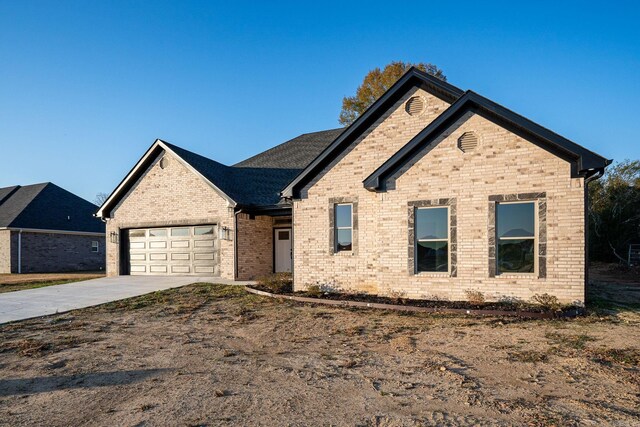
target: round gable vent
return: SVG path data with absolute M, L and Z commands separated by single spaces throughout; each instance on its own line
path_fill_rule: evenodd
M 418 96 L 414 96 L 407 101 L 405 105 L 405 110 L 409 115 L 413 116 L 421 114 L 424 110 L 425 106 L 425 101 L 422 97 Z
M 465 132 L 458 140 L 458 148 L 462 151 L 466 153 L 472 151 L 476 149 L 478 144 L 478 140 L 477 135 L 473 132 Z
M 169 163 L 169 159 L 166 155 L 164 156 L 163 156 L 159 163 L 161 169 L 165 169 L 168 165 Z

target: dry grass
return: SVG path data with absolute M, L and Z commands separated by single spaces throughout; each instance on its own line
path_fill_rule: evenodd
M 104 273 L 86 273 L 67 273 L 23 274 L 0 274 L 0 293 L 10 292 L 56 285 L 104 277 Z
M 0 326 L 0 425 L 181 425 L 459 425 L 632 425 L 640 416 L 637 385 L 640 381 L 640 320 L 633 308 L 618 306 L 607 297 L 612 288 L 596 296 L 616 310 L 600 309 L 581 319 L 544 321 L 403 313 L 316 306 L 269 299 L 246 293 L 241 287 L 199 283 L 61 315 Z

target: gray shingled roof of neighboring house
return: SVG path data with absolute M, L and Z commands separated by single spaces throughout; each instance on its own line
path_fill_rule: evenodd
M 280 191 L 328 146 L 344 129 L 336 129 L 304 134 L 232 166 L 227 166 L 205 157 L 163 141 L 167 146 L 228 196 L 240 205 L 253 206 L 267 206 L 277 204 L 280 200 Z
M 47 182 L 33 185 L 0 188 L 0 227 L 40 229 L 49 230 L 94 232 L 105 233 L 105 225 L 97 218 L 93 217 L 97 206 L 51 183 Z

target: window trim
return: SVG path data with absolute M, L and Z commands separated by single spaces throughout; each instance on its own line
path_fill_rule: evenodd
M 530 193 L 524 193 L 492 195 L 488 196 L 488 278 L 506 278 L 521 277 L 542 279 L 546 279 L 547 275 L 547 197 L 546 192 L 534 192 Z M 497 274 L 497 239 L 496 204 L 505 202 L 535 202 L 537 207 L 535 211 L 536 230 L 535 235 L 537 239 L 535 246 L 536 265 L 534 273 L 506 273 Z
M 100 249 L 99 241 L 92 241 L 91 244 L 91 252 L 94 253 L 98 253 L 100 252 L 99 248 Z
M 415 224 L 413 232 L 414 234 L 414 253 L 416 254 L 414 258 L 414 270 L 416 274 L 450 274 L 451 270 L 451 244 L 450 240 L 451 230 L 450 209 L 448 205 L 439 205 L 437 206 L 421 206 L 423 207 L 415 206 L 414 209 L 414 214 Z M 447 232 L 447 239 L 419 239 L 417 235 L 417 212 L 420 210 L 428 210 L 430 209 L 446 209 L 447 224 L 446 228 Z M 447 242 L 447 271 L 441 271 L 419 270 L 418 267 L 418 244 L 421 242 Z
M 354 210 L 353 203 L 349 202 L 343 203 L 335 203 L 333 208 L 334 212 L 333 214 L 335 219 L 334 222 L 334 253 L 347 252 L 353 252 L 354 248 L 353 228 L 354 220 Z M 338 226 L 337 221 L 337 211 L 339 206 L 350 206 L 350 227 L 342 227 Z M 351 230 L 351 249 L 339 249 L 339 245 L 338 236 L 340 230 Z
M 517 201 L 505 201 L 496 203 L 495 226 L 495 236 L 496 244 L 495 248 L 496 270 L 496 276 L 510 275 L 535 276 L 538 274 L 538 252 L 536 249 L 538 245 L 538 205 L 537 200 L 519 200 Z M 498 226 L 499 216 L 497 211 L 498 209 L 498 205 L 513 205 L 515 204 L 529 204 L 533 206 L 534 214 L 533 236 L 519 237 L 498 237 Z M 501 240 L 533 240 L 534 256 L 534 268 L 532 272 L 501 272 L 499 266 L 499 244 Z
M 421 200 L 411 201 L 407 202 L 408 216 L 408 233 L 407 231 L 408 243 L 407 270 L 409 275 L 417 276 L 438 277 L 457 277 L 457 198 L 438 198 L 440 199 Z M 448 227 L 449 250 L 448 254 L 449 258 L 449 267 L 448 272 L 418 272 L 416 266 L 415 253 L 416 255 L 415 208 L 421 208 L 423 207 L 448 207 Z
M 327 210 L 329 223 L 328 232 L 328 242 L 329 244 L 327 248 L 328 253 L 334 256 L 354 256 L 358 255 L 358 231 L 359 227 L 358 214 L 358 197 L 333 197 L 328 199 Z M 352 213 L 352 247 L 351 251 L 336 251 L 336 232 L 335 227 L 336 223 L 335 212 L 335 204 L 352 204 Z

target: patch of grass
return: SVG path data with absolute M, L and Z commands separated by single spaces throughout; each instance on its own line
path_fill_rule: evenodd
M 597 339 L 585 334 L 577 335 L 568 335 L 562 334 L 555 332 L 547 332 L 544 337 L 548 339 L 555 345 L 559 345 L 563 347 L 572 349 L 577 350 L 583 350 L 588 342 L 598 341 Z
M 12 292 L 17 291 L 58 285 L 70 283 L 87 280 L 83 278 L 81 279 L 53 280 L 47 281 L 38 281 L 22 283 L 0 284 L 0 293 Z
M 22 357 L 37 358 L 42 357 L 48 354 L 55 353 L 67 349 L 75 347 L 86 342 L 96 341 L 98 339 L 81 339 L 80 337 L 72 335 L 62 335 L 60 336 L 55 336 L 48 340 L 36 338 L 27 338 L 16 341 L 9 341 L 5 342 L 0 345 L 0 353 L 9 352 L 15 352 Z
M 629 302 L 625 303 L 617 302 L 610 300 L 602 298 L 594 298 L 588 301 L 588 308 L 596 312 L 605 312 L 609 311 L 613 312 L 630 311 L 640 311 L 640 303 Z
M 634 367 L 640 365 L 640 350 L 632 348 L 614 349 L 599 348 L 591 350 L 590 353 L 594 361 L 600 363 L 609 365 L 614 364 L 620 364 Z
M 514 362 L 537 363 L 541 362 L 545 362 L 548 360 L 548 356 L 544 353 L 532 350 L 526 350 L 528 351 L 510 352 L 508 354 L 508 360 Z
M 249 302 L 255 300 L 254 296 L 248 294 L 241 286 L 231 285 L 225 285 L 209 283 L 196 283 L 188 286 L 160 291 L 140 296 L 112 302 L 100 306 L 100 308 L 109 311 L 116 311 L 137 310 L 156 306 L 162 308 L 165 314 L 183 314 L 192 312 L 215 300 L 221 299 L 242 298 Z
M 19 355 L 27 357 L 40 357 L 51 350 L 52 346 L 51 343 L 45 342 L 39 340 L 33 339 L 25 339 L 17 342 L 14 347 L 17 351 Z

